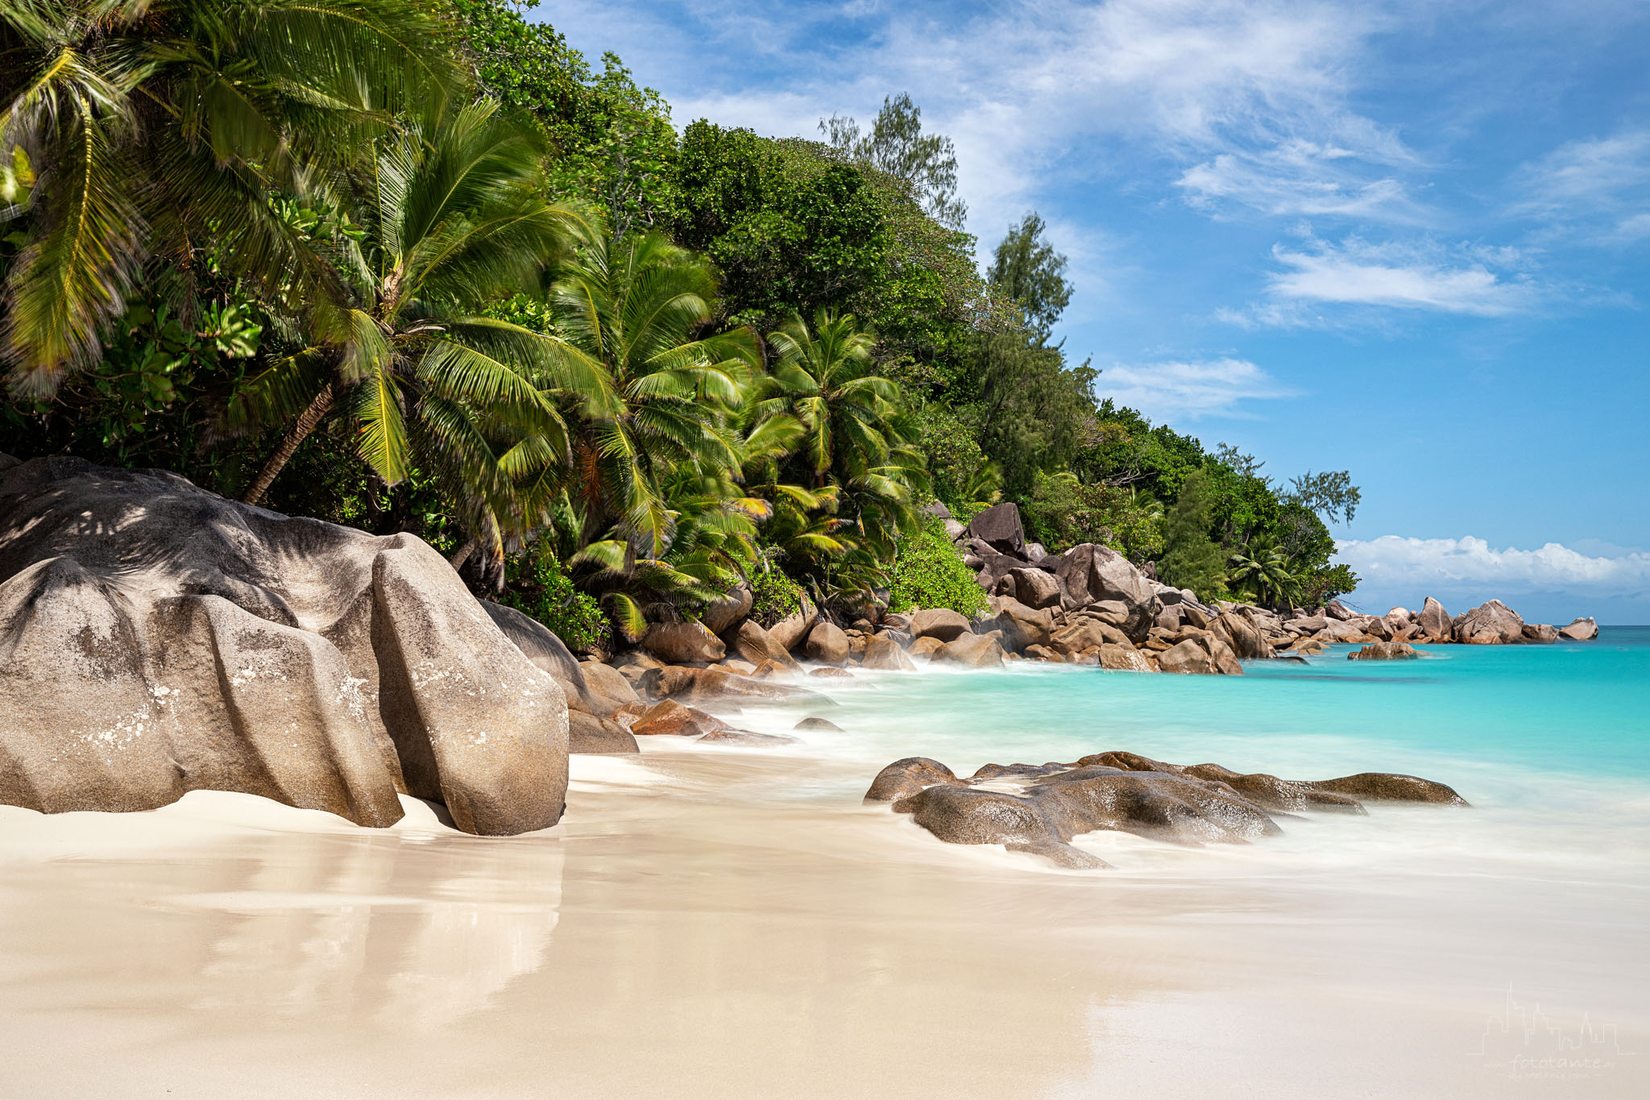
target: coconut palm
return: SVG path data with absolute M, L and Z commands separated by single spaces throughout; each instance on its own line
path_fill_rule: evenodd
M 147 269 L 187 307 L 194 274 L 210 259 L 225 274 L 292 302 L 309 297 L 326 270 L 305 263 L 305 251 L 268 196 L 297 189 L 300 176 L 315 166 L 337 168 L 387 122 L 385 103 L 439 99 L 458 77 L 435 20 L 410 0 L 0 0 L 0 225 L 16 222 L 23 244 L 3 283 L 3 350 L 14 391 L 36 397 L 52 394 L 66 374 L 97 361 L 108 328 Z
M 632 233 L 617 241 L 602 227 L 592 222 L 551 290 L 550 302 L 555 331 L 570 357 L 601 383 L 570 405 L 572 467 L 570 500 L 589 539 L 627 545 L 629 554 L 662 561 L 671 547 L 679 514 L 666 488 L 682 478 L 731 477 L 742 464 L 734 422 L 758 367 L 756 341 L 747 330 L 701 335 L 711 320 L 715 281 L 705 262 L 657 233 Z
M 1235 586 L 1247 589 L 1263 605 L 1276 607 L 1285 605 L 1293 599 L 1299 588 L 1298 580 L 1291 571 L 1289 559 L 1281 550 L 1269 546 L 1252 544 L 1231 556 L 1232 571 L 1229 578 Z
M 598 404 L 610 399 L 605 380 L 557 339 L 483 312 L 491 305 L 536 284 L 583 225 L 579 211 L 546 201 L 541 172 L 543 150 L 528 132 L 501 117 L 493 104 L 477 103 L 403 126 L 380 141 L 364 169 L 339 181 L 334 197 L 356 216 L 354 232 L 335 231 L 316 251 L 330 263 L 336 293 L 311 303 L 303 319 L 314 340 L 255 379 L 236 410 L 244 422 L 301 409 L 243 499 L 256 502 L 311 431 L 334 412 L 351 427 L 357 453 L 387 484 L 396 485 L 416 466 L 435 475 L 476 535 L 499 557 L 505 536 L 532 528 L 562 484 L 568 469 L 568 430 L 556 403 L 567 390 Z
M 895 382 L 876 373 L 873 337 L 859 329 L 853 316 L 820 311 L 811 327 L 796 317 L 768 338 L 774 354 L 766 396 L 758 405 L 758 417 L 786 415 L 794 419 L 804 430 L 798 453 L 813 487 L 840 486 L 839 521 L 832 535 L 849 546 L 845 560 L 859 551 L 878 561 L 890 560 L 894 539 L 917 522 L 919 495 L 927 489 L 926 469 L 908 419 L 901 390 Z

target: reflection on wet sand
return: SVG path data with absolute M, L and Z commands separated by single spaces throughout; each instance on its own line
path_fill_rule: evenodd
M 161 813 L 74 823 L 8 814 L 0 828 L 0 1096 L 189 1095 L 1010 1095 L 1177 1094 L 1209 1080 L 1265 1082 L 1268 1095 L 1502 1095 L 1508 1084 L 1476 1051 L 1510 977 L 1544 995 L 1543 1010 L 1563 1023 L 1584 1009 L 1618 1029 L 1626 1050 L 1650 1034 L 1638 996 L 1644 969 L 1632 930 L 1650 918 L 1645 898 L 1610 888 L 1437 873 L 1461 860 L 1414 872 L 1316 866 L 1309 878 L 1276 871 L 1311 855 L 1312 835 L 1303 823 L 1274 848 L 1172 854 L 1169 873 L 1064 874 L 1005 853 L 938 845 L 916 826 L 855 802 L 863 765 L 759 754 L 659 751 L 622 765 L 581 763 L 566 823 L 544 834 L 498 841 L 456 835 L 428 817 L 376 834 L 273 806 L 233 803 L 251 822 Z M 1555 919 L 1579 905 L 1625 918 L 1584 938 L 1550 936 Z M 1587 1095 L 1640 1095 L 1644 1076 L 1627 1060 L 1583 1089 Z M 1539 1084 L 1513 1094 L 1576 1095 Z M 1337 847 L 1357 823 L 1335 822 Z

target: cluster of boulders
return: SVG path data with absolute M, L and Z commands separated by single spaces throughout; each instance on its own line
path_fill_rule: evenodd
M 913 757 L 891 763 L 878 774 L 864 798 L 867 803 L 886 803 L 944 841 L 961 844 L 999 844 L 1073 868 L 1107 867 L 1106 862 L 1070 843 L 1075 837 L 1100 830 L 1115 830 L 1177 844 L 1241 843 L 1282 832 L 1276 818 L 1310 810 L 1363 814 L 1365 800 L 1463 806 L 1467 804 L 1451 787 L 1408 775 L 1365 773 L 1322 781 L 1285 780 L 1268 774 L 1242 774 L 1215 764 L 1175 765 L 1123 751 L 1091 754 L 1071 763 L 985 765 L 968 778 L 959 778 L 946 766 L 929 758 Z
M 1223 601 L 1204 603 L 1193 592 L 1163 584 L 1110 547 L 1084 543 L 1057 555 L 1026 539 L 1017 506 L 1008 502 L 983 510 L 967 526 L 943 516 L 961 556 L 987 594 L 988 611 L 970 618 L 942 607 L 898 613 L 870 609 L 849 621 L 826 614 L 806 600 L 794 614 L 765 626 L 751 618 L 752 595 L 744 588 L 710 606 L 700 620 L 653 624 L 634 650 L 619 657 L 615 665 L 648 697 L 676 697 L 686 684 L 702 694 L 702 682 L 683 670 L 719 669 L 733 677 L 734 691 L 750 691 L 749 683 L 811 663 L 814 675 L 844 675 L 850 667 L 901 671 L 923 661 L 991 668 L 1022 658 L 1140 672 L 1242 674 L 1242 661 L 1278 657 L 1300 659 L 1338 643 L 1362 646 L 1356 659 L 1390 659 L 1416 656 L 1413 644 L 1521 642 L 1592 638 L 1598 629 L 1590 618 L 1560 629 L 1526 623 L 1497 600 L 1453 618 L 1430 596 L 1419 614 L 1396 608 L 1384 616 L 1361 615 L 1332 600 L 1326 607 L 1283 614 L 1253 605 Z

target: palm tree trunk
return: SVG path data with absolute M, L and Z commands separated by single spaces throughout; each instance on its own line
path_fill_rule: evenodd
M 334 387 L 329 381 L 320 391 L 299 417 L 243 496 L 242 501 L 248 504 L 257 504 L 306 438 L 319 424 L 330 410 L 334 400 Z
M 458 551 L 449 559 L 449 563 L 455 571 L 461 570 L 478 547 L 479 539 L 473 537 L 460 547 Z

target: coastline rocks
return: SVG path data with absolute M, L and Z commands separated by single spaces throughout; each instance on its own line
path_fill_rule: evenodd
M 918 610 L 910 618 L 910 632 L 914 639 L 933 638 L 945 644 L 973 631 L 969 620 L 956 611 L 944 608 Z
M 731 642 L 732 649 L 740 658 L 759 666 L 765 661 L 774 661 L 781 665 L 794 664 L 788 649 L 782 645 L 765 629 L 753 620 L 748 619 L 740 625 Z
M 966 529 L 967 536 L 985 542 L 992 549 L 1002 554 L 1018 555 L 1023 553 L 1026 544 L 1023 526 L 1018 506 L 1010 501 L 990 506 L 973 517 Z
M 581 670 L 585 691 L 578 701 L 583 709 L 600 717 L 611 717 L 613 713 L 622 707 L 641 702 L 631 681 L 616 669 L 599 661 L 589 660 L 581 663 Z
M 788 654 L 797 648 L 812 628 L 819 616 L 818 610 L 807 596 L 803 595 L 801 599 L 801 605 L 797 611 L 773 624 L 767 631 L 768 637 Z
M 651 624 L 640 642 L 641 650 L 668 664 L 706 664 L 721 660 L 726 654 L 724 643 L 710 630 L 701 623 L 692 621 Z
M 932 659 L 937 662 L 955 663 L 974 668 L 1000 667 L 1003 663 L 1005 653 L 995 633 L 978 635 L 972 634 L 964 635 L 942 645 L 932 653 Z
M 1415 619 L 1426 641 L 1441 643 L 1451 641 L 1453 637 L 1453 620 L 1441 603 L 1431 596 L 1426 596 L 1421 612 Z
M 868 803 L 887 803 L 946 843 L 995 844 L 1044 857 L 1063 867 L 1105 867 L 1106 863 L 1070 844 L 1075 837 L 1099 830 L 1121 831 L 1173 844 L 1244 843 L 1282 832 L 1271 812 L 1368 813 L 1360 800 L 1466 806 L 1458 794 L 1443 784 L 1407 775 L 1368 773 L 1320 781 L 1289 780 L 1266 774 L 1241 774 L 1215 764 L 1180 766 L 1125 752 L 1101 752 L 1071 764 L 988 764 L 961 780 L 947 766 L 926 757 L 907 758 L 886 766 L 875 778 L 864 799 Z
M 710 603 L 701 614 L 701 623 L 714 634 L 721 635 L 748 616 L 755 600 L 749 585 L 740 584 L 731 593 Z
M 528 658 L 432 548 L 408 534 L 382 537 L 230 502 L 165 472 L 104 469 L 76 459 L 48 458 L 8 466 L 0 479 L 0 801 L 46 812 L 152 810 L 199 788 L 244 792 L 382 827 L 402 817 L 397 792 L 445 803 L 458 829 L 503 836 L 553 825 L 563 813 L 568 745 L 567 700 L 555 677 Z M 539 657 L 559 667 L 560 653 Z
M 1013 594 L 1018 601 L 1035 610 L 1058 608 L 1061 604 L 1061 587 L 1056 576 L 1041 568 L 1021 567 L 1010 570 L 1008 576 L 1014 584 Z
M 914 670 L 916 666 L 895 640 L 886 634 L 868 636 L 861 660 L 861 666 L 870 669 L 906 671 Z
M 697 736 L 726 729 L 727 725 L 719 719 L 704 712 L 669 699 L 656 704 L 635 717 L 629 726 L 629 732 L 636 736 Z
M 1162 605 L 1156 594 L 1156 584 L 1137 569 L 1122 555 L 1106 547 L 1095 544 L 1081 544 L 1066 552 L 1060 559 L 1056 575 L 1064 591 L 1062 603 L 1066 610 L 1073 611 L 1096 604 L 1115 603 L 1122 606 L 1122 621 L 1115 623 L 1135 642 L 1143 641 L 1150 629 Z
M 808 659 L 828 665 L 839 665 L 845 662 L 849 655 L 849 639 L 845 632 L 831 622 L 822 619 L 810 630 L 803 647 L 804 654 Z
M 1403 642 L 1383 641 L 1366 644 L 1362 648 L 1347 655 L 1349 660 L 1385 660 L 1416 659 L 1419 655 L 1412 645 Z
M 1566 626 L 1557 631 L 1559 637 L 1567 640 L 1580 641 L 1593 640 L 1597 638 L 1599 631 L 1596 621 L 1590 617 L 1576 619 Z
M 1465 613 L 1453 623 L 1454 640 L 1462 644 L 1508 644 L 1524 641 L 1524 622 L 1519 616 L 1499 600 L 1491 600 Z
M 639 751 L 635 737 L 616 721 L 579 711 L 569 711 L 569 751 L 578 754 L 633 754 Z

